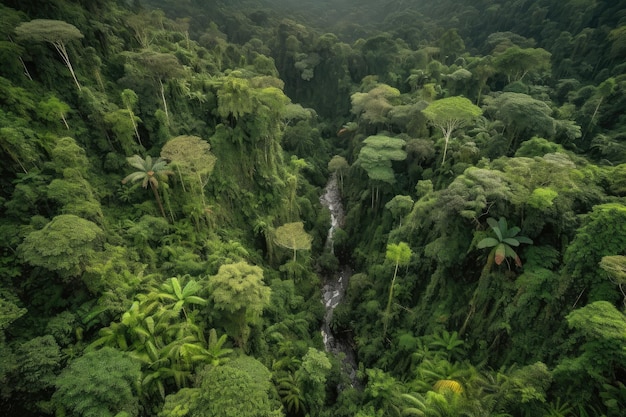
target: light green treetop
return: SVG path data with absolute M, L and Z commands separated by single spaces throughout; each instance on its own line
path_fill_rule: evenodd
M 405 195 L 396 195 L 393 199 L 388 202 L 385 206 L 391 213 L 395 219 L 400 219 L 409 213 L 414 203 L 413 199 L 409 196 Z
M 407 155 L 403 148 L 406 142 L 402 139 L 379 135 L 369 137 L 362 142 L 366 145 L 360 151 L 357 161 L 366 171 L 370 179 L 381 181 L 391 184 L 395 183 L 395 176 L 392 167 L 392 161 L 401 161 L 406 159 Z
M 386 123 L 388 120 L 388 114 L 393 107 L 392 101 L 401 95 L 397 89 L 385 84 L 380 84 L 365 93 L 361 92 L 354 93 L 351 97 L 352 107 L 352 112 L 367 122 L 374 124 L 379 123 Z
M 551 60 L 551 53 L 541 48 L 521 48 L 517 46 L 511 46 L 494 58 L 494 66 L 498 69 L 506 74 L 509 82 L 522 80 L 528 73 L 538 73 L 542 71 L 549 71 L 551 67 L 550 58 Z
M 171 139 L 164 145 L 161 151 L 161 157 L 170 161 L 183 173 L 195 177 L 199 182 L 200 187 L 203 188 L 206 183 L 206 177 L 212 172 L 217 158 L 210 152 L 211 146 L 207 141 L 197 136 L 182 135 Z
M 446 155 L 449 142 L 452 132 L 456 129 L 462 127 L 478 116 L 482 115 L 482 110 L 468 99 L 460 96 L 456 96 L 437 100 L 429 104 L 422 112 L 428 119 L 432 125 L 440 129 L 444 136 L 445 143 L 443 156 L 441 165 L 445 164 Z
M 244 261 L 222 265 L 219 269 L 217 274 L 209 277 L 208 286 L 215 308 L 226 313 L 225 327 L 230 336 L 235 338 L 241 347 L 245 349 L 250 330 L 247 324 L 256 320 L 270 301 L 271 289 L 263 283 L 263 271 L 260 267 L 251 265 Z
M 387 330 L 393 296 L 395 282 L 399 266 L 404 265 L 408 265 L 412 255 L 412 251 L 408 244 L 404 242 L 401 242 L 397 244 L 387 244 L 386 259 L 394 264 L 394 274 L 390 285 L 388 301 L 383 319 L 384 324 L 383 337 L 385 337 Z
M 55 96 L 50 96 L 47 100 L 43 100 L 39 102 L 38 107 L 38 114 L 42 116 L 46 120 L 51 122 L 56 121 L 60 119 L 63 121 L 65 127 L 69 130 L 69 126 L 67 122 L 66 116 L 70 109 L 68 104 L 60 100 Z
M 339 155 L 334 155 L 328 163 L 328 170 L 331 172 L 339 175 L 339 178 L 341 189 L 343 189 L 343 177 L 344 171 L 348 169 L 349 165 L 346 159 Z
M 66 45 L 67 42 L 80 39 L 84 37 L 82 33 L 75 26 L 63 21 L 46 19 L 35 19 L 28 22 L 22 23 L 14 30 L 19 38 L 28 40 L 43 41 L 52 44 L 63 60 L 70 72 L 78 89 L 81 90 L 81 86 L 76 76 L 70 60 Z
M 192 405 L 189 417 L 279 417 L 283 415 L 277 404 L 271 400 L 269 394 L 272 387 L 271 372 L 260 362 L 252 357 L 241 356 L 226 364 L 218 367 L 207 367 L 199 376 L 199 387 L 201 393 L 196 403 Z
M 292 249 L 294 254 L 294 263 L 296 259 L 297 250 L 310 250 L 312 241 L 312 236 L 305 231 L 302 222 L 294 222 L 290 223 L 287 223 L 279 227 L 275 231 L 275 243 L 288 249 Z

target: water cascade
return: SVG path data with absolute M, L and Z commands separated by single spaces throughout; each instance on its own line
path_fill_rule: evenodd
M 331 328 L 331 324 L 334 310 L 342 300 L 346 291 L 351 273 L 350 268 L 346 265 L 340 265 L 338 272 L 335 277 L 328 277 L 322 290 L 322 299 L 326 312 L 321 330 L 326 351 L 343 358 L 344 370 L 349 376 L 353 386 L 357 386 L 356 371 L 357 367 L 355 354 L 351 344 L 351 338 L 341 335 L 335 335 Z M 327 236 L 326 249 L 334 254 L 333 241 L 336 229 L 343 227 L 345 215 L 341 199 L 341 194 L 336 175 L 334 173 L 329 180 L 320 199 L 321 204 L 330 210 L 331 218 L 331 225 Z

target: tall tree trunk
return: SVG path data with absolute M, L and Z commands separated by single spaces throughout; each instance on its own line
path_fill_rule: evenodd
M 441 165 L 442 167 L 445 163 L 447 151 L 448 146 L 449 142 L 450 134 L 449 132 L 445 137 L 445 142 L 443 156 Z
M 66 127 L 67 130 L 70 130 L 69 126 L 65 117 L 63 113 L 60 113 L 60 117 L 61 117 L 63 122 Z
M 487 262 L 483 268 L 481 275 L 478 282 L 477 287 L 474 292 L 471 300 L 469 304 L 470 308 L 465 320 L 461 328 L 458 332 L 459 336 L 463 335 L 468 325 L 471 318 L 476 310 L 476 303 L 480 290 L 488 288 L 488 283 L 489 275 L 495 259 L 495 251 L 491 251 L 488 257 Z
M 143 146 L 142 142 L 141 141 L 140 135 L 138 131 L 138 127 L 137 124 L 134 119 L 135 115 L 130 106 L 128 106 L 127 109 L 129 113 L 134 130 L 136 136 L 139 144 L 142 146 Z
M 82 90 L 81 86 L 77 78 L 72 65 L 64 43 L 60 42 L 53 42 L 54 47 L 62 58 L 64 62 L 68 68 L 79 91 L 83 91 Z
M 165 219 L 167 219 L 162 202 L 157 189 L 151 182 L 150 185 L 150 186 L 153 191 L 155 198 L 157 202 L 162 215 Z
M 24 73 L 30 81 L 34 81 L 33 80 L 30 74 L 26 65 L 21 56 L 18 56 L 18 58 L 23 67 Z M 8 38 L 11 43 L 15 43 L 10 35 Z
M 603 101 L 604 97 L 601 97 L 596 107 L 595 108 L 590 121 L 587 126 L 587 128 L 581 140 L 582 141 L 584 141 L 586 137 L 590 130 L 596 116 Z
M 393 291 L 398 270 L 399 264 L 399 262 L 396 262 L 394 273 L 390 287 L 388 301 L 385 312 L 385 317 L 383 317 L 384 328 L 383 329 L 383 340 L 386 335 L 388 324 L 391 304 L 393 296 Z
M 161 96 L 163 102 L 164 110 L 166 116 L 166 120 L 169 126 L 169 118 L 168 109 L 164 92 L 164 86 L 160 78 L 158 80 L 160 86 L 160 90 Z

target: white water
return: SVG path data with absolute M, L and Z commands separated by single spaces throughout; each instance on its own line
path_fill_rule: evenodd
M 319 198 L 322 205 L 327 207 L 330 211 L 331 217 L 331 225 L 328 232 L 326 244 L 327 249 L 334 253 L 333 242 L 335 231 L 338 227 L 340 228 L 344 226 L 345 215 L 341 199 L 341 195 L 337 181 L 336 173 L 333 173 L 330 178 L 324 190 L 324 194 Z
M 338 274 L 334 277 L 328 277 L 322 289 L 322 298 L 326 311 L 321 331 L 326 351 L 336 355 L 343 356 L 344 369 L 348 374 L 353 386 L 357 386 L 356 371 L 357 366 L 354 352 L 350 344 L 350 339 L 343 337 L 339 338 L 334 335 L 330 326 L 334 310 L 344 298 L 351 272 L 350 268 L 346 266 L 340 266 Z M 344 226 L 345 215 L 341 199 L 341 195 L 335 173 L 329 180 L 320 199 L 321 204 L 330 210 L 331 218 L 331 225 L 328 232 L 326 244 L 326 249 L 334 254 L 333 242 L 336 229 Z

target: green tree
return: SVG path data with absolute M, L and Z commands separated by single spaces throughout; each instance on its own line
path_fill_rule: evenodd
M 209 276 L 208 286 L 215 308 L 225 312 L 228 321 L 225 327 L 227 331 L 238 343 L 245 350 L 250 331 L 249 324 L 256 320 L 270 301 L 271 291 L 263 282 L 263 271 L 260 267 L 251 265 L 246 262 L 242 261 L 237 263 L 221 265 L 216 275 Z
M 138 416 L 140 407 L 138 397 L 139 383 L 141 376 L 140 365 L 138 361 L 132 358 L 127 354 L 111 348 L 106 347 L 99 350 L 89 352 L 73 361 L 64 370 L 55 381 L 56 391 L 52 398 L 52 403 L 57 407 L 57 415 L 63 415 L 81 417 L 105 417 Z
M 572 341 L 582 339 L 582 344 L 576 343 L 571 346 L 580 346 L 577 352 L 578 356 L 564 358 L 554 370 L 554 376 L 561 389 L 575 389 L 576 395 L 575 400 L 578 404 L 585 405 L 594 402 L 595 396 L 594 392 L 599 391 L 603 384 L 610 384 L 616 382 L 616 376 L 626 365 L 626 316 L 615 308 L 612 304 L 606 301 L 595 301 L 579 309 L 574 310 L 566 316 L 569 327 L 573 330 Z
M 281 373 L 274 373 L 275 383 L 278 394 L 289 413 L 293 413 L 297 415 L 306 412 L 306 401 L 303 393 L 300 387 L 300 382 L 293 372 L 283 372 Z
M 48 198 L 62 204 L 62 212 L 65 214 L 74 214 L 82 218 L 102 224 L 104 216 L 99 202 L 95 198 L 94 192 L 89 182 L 83 177 L 79 171 L 73 168 L 66 168 L 63 172 L 63 178 L 56 178 L 48 185 L 46 194 Z
M 408 214 L 411 210 L 413 206 L 414 202 L 410 196 L 402 195 L 397 195 L 386 204 L 385 203 L 385 208 L 389 209 L 394 219 L 399 219 L 400 221 L 399 227 L 403 226 L 402 225 L 402 218 Z
M 352 107 L 352 112 L 361 119 L 373 125 L 380 124 L 385 124 L 389 122 L 388 115 L 392 108 L 394 99 L 400 96 L 400 91 L 386 84 L 380 84 L 365 93 L 361 92 L 354 93 L 351 97 Z
M 513 46 L 508 48 L 503 52 L 495 56 L 493 63 L 496 68 L 506 74 L 509 83 L 522 80 L 527 74 L 532 73 L 549 72 L 551 67 L 551 54 L 547 51 L 541 48 L 521 48 L 517 46 Z
M 254 93 L 249 80 L 245 78 L 240 77 L 238 72 L 233 72 L 224 79 L 218 91 L 218 114 L 223 118 L 227 118 L 232 115 L 235 120 L 239 119 L 245 115 L 253 112 L 256 105 L 254 98 Z
M 297 250 L 310 250 L 313 237 L 304 230 L 302 222 L 294 222 L 292 223 L 287 223 L 275 229 L 275 243 L 282 247 L 293 250 L 294 257 L 292 262 L 296 262 Z
M 50 153 L 52 161 L 51 167 L 58 173 L 63 174 L 67 168 L 71 168 L 84 177 L 87 177 L 88 169 L 90 165 L 85 149 L 78 145 L 74 139 L 70 137 L 64 137 L 57 140 Z
M 16 350 L 16 355 L 17 369 L 19 377 L 16 381 L 11 381 L 14 389 L 23 393 L 32 402 L 25 407 L 38 411 L 42 404 L 44 399 L 42 395 L 50 392 L 54 387 L 55 379 L 62 367 L 62 353 L 60 348 L 53 336 L 48 334 L 44 336 L 39 336 L 21 344 Z
M 599 264 L 600 268 L 604 270 L 609 276 L 612 282 L 616 284 L 623 296 L 623 302 L 626 306 L 626 293 L 624 287 L 626 284 L 626 256 L 620 255 L 614 255 L 610 256 L 603 256 Z
M 330 361 L 325 353 L 310 347 L 302 359 L 301 365 L 295 374 L 295 378 L 299 383 L 300 390 L 304 393 L 304 397 L 308 410 L 311 415 L 318 415 L 322 410 L 325 403 L 326 393 L 326 382 L 331 366 Z
M 329 171 L 332 173 L 337 173 L 339 176 L 341 190 L 343 190 L 343 184 L 344 176 L 343 178 L 344 172 L 350 167 L 347 161 L 344 157 L 337 155 L 332 157 L 327 166 Z
M 440 54 L 442 57 L 442 62 L 447 65 L 453 63 L 460 54 L 462 54 L 465 49 L 465 45 L 463 39 L 459 35 L 456 29 L 449 29 L 444 33 L 443 33 L 439 39 L 438 45 L 440 49 Z
M 442 351 L 448 361 L 457 360 L 461 360 L 466 354 L 464 347 L 465 343 L 463 339 L 461 339 L 456 331 L 450 333 L 446 329 L 440 333 L 433 335 L 428 345 L 432 349 L 436 351 Z
M 566 274 L 563 274 L 560 287 L 563 293 L 572 298 L 574 304 L 603 300 L 617 301 L 620 296 L 614 285 L 609 281 L 601 267 L 602 257 L 626 253 L 626 237 L 625 232 L 626 206 L 618 203 L 609 203 L 594 206 L 591 212 L 586 214 L 581 226 L 576 232 L 575 237 L 565 251 L 563 259 Z
M 182 388 L 174 393 L 166 396 L 164 404 L 157 417 L 190 417 L 194 416 L 195 409 L 197 405 L 197 402 L 201 394 L 201 388 Z
M 471 60 L 468 66 L 468 70 L 471 71 L 473 78 L 477 83 L 476 87 L 478 91 L 476 100 L 476 104 L 480 105 L 483 91 L 487 85 L 487 81 L 497 72 L 493 65 L 493 57 L 489 55 L 485 57 L 475 58 Z
M 104 120 L 107 124 L 109 128 L 114 134 L 120 144 L 125 155 L 128 155 L 139 150 L 138 149 L 132 137 L 136 132 L 136 123 L 141 120 L 137 117 L 129 118 L 129 113 L 127 109 L 119 109 L 104 114 Z
M 66 119 L 66 116 L 70 109 L 69 105 L 59 100 L 56 96 L 52 96 L 45 101 L 41 101 L 38 105 L 38 112 L 45 120 L 50 121 L 58 121 L 59 117 L 62 121 L 68 131 L 70 129 Z
M 403 139 L 380 135 L 375 135 L 367 138 L 363 141 L 364 145 L 360 151 L 356 163 L 366 171 L 370 180 L 377 182 L 381 182 L 392 185 L 396 182 L 395 175 L 392 166 L 392 161 L 401 161 L 406 159 L 407 153 L 402 149 L 406 143 Z M 372 208 L 377 200 L 378 188 L 378 186 L 372 194 Z
M 36 148 L 30 141 L 25 140 L 32 132 L 24 129 L 8 126 L 4 127 L 0 127 L 0 148 L 3 152 L 5 154 L 18 165 L 24 173 L 29 174 L 29 165 L 36 166 L 35 162 L 38 160 L 38 154 Z
M 104 233 L 97 225 L 92 222 L 70 214 L 64 214 L 55 217 L 40 230 L 34 231 L 28 234 L 17 249 L 26 262 L 34 266 L 40 266 L 52 271 L 59 272 L 67 280 L 80 275 L 84 270 L 97 250 L 101 249 L 103 243 Z
M 393 297 L 394 288 L 398 270 L 400 266 L 408 265 L 412 255 L 412 251 L 408 244 L 404 242 L 401 242 L 397 244 L 387 244 L 386 259 L 394 264 L 394 274 L 390 286 L 388 300 L 384 315 L 383 339 L 386 336 L 391 309 L 391 305 Z
M 148 292 L 137 294 L 130 307 L 121 316 L 120 320 L 112 323 L 99 331 L 99 337 L 89 345 L 88 350 L 93 350 L 102 346 L 113 347 L 129 353 L 143 364 L 143 372 L 141 382 L 143 399 L 149 401 L 165 398 L 168 390 L 187 386 L 192 379 L 194 371 L 203 365 L 212 364 L 216 366 L 226 361 L 230 351 L 223 347 L 226 337 L 218 338 L 214 330 L 210 331 L 208 344 L 204 335 L 204 329 L 194 322 L 198 312 L 191 307 L 207 305 L 207 300 L 198 295 L 202 289 L 199 283 L 192 279 L 175 277 L 168 280 L 158 287 L 152 287 Z
M 618 87 L 616 80 L 612 77 L 608 78 L 599 85 L 589 101 L 595 104 L 595 106 L 586 130 L 584 135 L 582 139 L 584 140 L 591 128 L 595 124 L 595 120 L 603 101 L 616 91 Z
M 191 180 L 191 184 L 192 192 L 201 197 L 201 212 L 206 218 L 207 224 L 210 224 L 209 213 L 209 208 L 206 201 L 204 190 L 208 182 L 208 178 L 213 171 L 216 161 L 216 157 L 210 152 L 211 146 L 207 141 L 197 136 L 182 135 L 171 139 L 166 142 L 161 151 L 161 157 L 171 162 L 171 166 L 178 171 L 183 189 L 185 189 L 185 183 L 183 179 L 183 174 Z
M 134 108 L 137 104 L 138 100 L 138 97 L 134 91 L 130 89 L 124 89 L 120 95 L 123 103 L 128 113 L 129 118 L 132 124 L 134 129 L 135 135 L 139 144 L 143 146 L 136 122 L 142 122 L 134 113 Z
M 445 142 L 443 156 L 441 166 L 445 163 L 446 155 L 449 141 L 453 131 L 464 126 L 474 119 L 482 114 L 482 110 L 466 98 L 458 96 L 437 100 L 429 104 L 422 112 L 427 117 L 431 124 L 440 129 L 443 133 Z
M 166 161 L 160 158 L 153 161 L 151 156 L 146 156 L 145 160 L 138 155 L 134 155 L 131 157 L 127 158 L 128 163 L 133 167 L 138 169 L 138 171 L 131 173 L 122 180 L 122 185 L 129 181 L 132 182 L 142 181 L 142 187 L 146 189 L 149 185 L 153 193 L 163 217 L 166 218 L 165 212 L 158 192 L 159 182 L 160 181 L 166 182 L 168 175 L 172 175 L 173 173 L 169 168 Z
M 611 48 L 610 53 L 613 58 L 618 58 L 623 57 L 626 53 L 626 25 L 622 25 L 610 31 L 607 38 L 611 43 Z
M 81 86 L 77 78 L 69 57 L 66 44 L 71 41 L 80 39 L 84 37 L 83 35 L 75 26 L 63 21 L 46 19 L 34 19 L 29 22 L 21 23 L 15 30 L 19 39 L 42 41 L 52 44 L 69 70 L 78 89 L 81 90 Z
M 519 140 L 524 140 L 535 135 L 548 138 L 554 136 L 556 129 L 556 121 L 551 115 L 553 111 L 547 103 L 543 101 L 535 99 L 527 94 L 511 92 L 504 92 L 493 98 L 485 98 L 485 113 L 504 123 L 504 129 L 503 134 L 509 137 L 509 150 L 515 151 L 515 146 Z
M 377 368 L 366 369 L 367 379 L 367 384 L 364 390 L 364 395 L 366 403 L 374 406 L 376 410 L 381 410 L 380 413 L 373 414 L 386 416 L 399 417 L 402 415 L 402 406 L 403 400 L 402 396 L 406 390 L 403 384 L 387 373 Z
M 271 372 L 260 362 L 252 357 L 241 356 L 224 365 L 216 367 L 207 367 L 200 373 L 198 385 L 201 393 L 190 413 L 190 417 L 281 417 L 282 413 L 276 403 L 271 400 L 269 395 L 271 387 Z
M 165 93 L 164 82 L 175 77 L 180 76 L 183 72 L 183 68 L 176 57 L 171 54 L 147 50 L 135 56 L 138 62 L 142 65 L 142 69 L 147 72 L 150 77 L 158 83 L 161 98 L 167 122 L 169 123 L 169 113 Z

